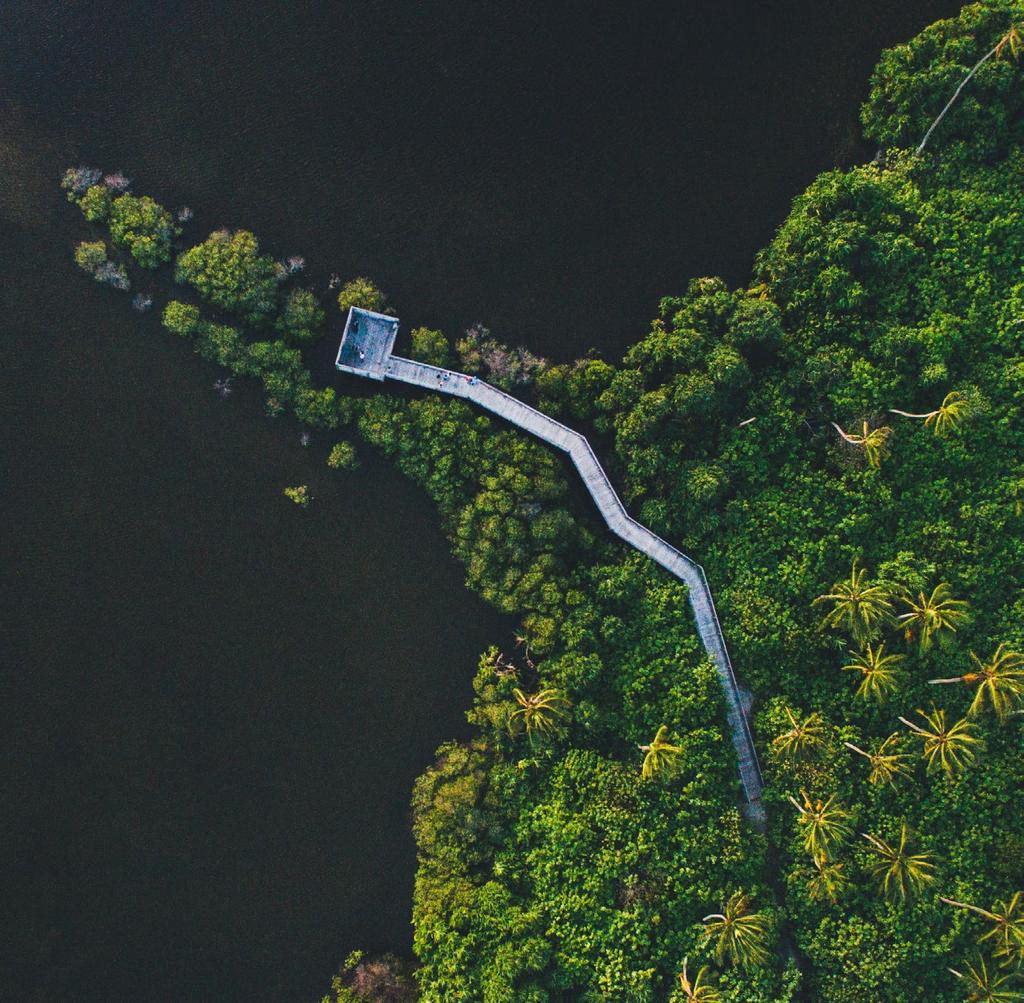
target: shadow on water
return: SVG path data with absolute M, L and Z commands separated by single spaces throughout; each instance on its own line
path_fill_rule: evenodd
M 227 402 L 210 389 L 218 374 L 117 295 L 76 274 L 69 251 L 86 229 L 53 188 L 61 167 L 75 160 L 122 168 L 169 205 L 192 204 L 206 225 L 250 226 L 274 254 L 304 253 L 317 273 L 370 274 L 389 290 L 407 326 L 428 323 L 455 333 L 473 320 L 558 358 L 595 346 L 613 356 L 643 332 L 657 298 L 708 272 L 739 280 L 796 191 L 834 160 L 858 155 L 853 117 L 877 50 L 955 8 L 952 3 L 779 3 L 750 16 L 736 5 L 652 4 L 640 16 L 619 4 L 147 2 L 125 6 L 10 0 L 0 8 L 0 579 L 5 608 L 0 624 L 0 786 L 6 940 L 0 952 L 0 996 L 25 1000 L 276 1001 L 317 999 L 342 955 L 353 946 L 408 947 L 413 854 L 407 809 L 410 784 L 442 739 L 461 734 L 477 653 L 513 626 L 466 592 L 428 501 L 387 463 L 366 451 L 355 475 L 329 472 L 323 436 L 303 451 L 294 422 L 266 420 L 258 393 L 242 382 Z M 317 500 L 307 512 L 289 505 L 280 488 L 308 482 Z

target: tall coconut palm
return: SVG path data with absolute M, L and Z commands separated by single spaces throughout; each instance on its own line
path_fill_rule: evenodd
M 843 742 L 847 748 L 868 760 L 870 767 L 868 778 L 871 784 L 877 786 L 888 784 L 895 787 L 896 778 L 912 776 L 908 756 L 897 751 L 899 744 L 899 734 L 890 734 L 874 751 L 866 751 L 849 742 Z
M 896 669 L 906 656 L 899 654 L 885 654 L 885 644 L 881 643 L 876 648 L 869 644 L 863 652 L 848 652 L 853 660 L 843 667 L 843 671 L 856 671 L 862 675 L 855 694 L 865 700 L 873 699 L 880 703 L 884 702 L 885 697 L 896 687 Z
M 845 442 L 863 449 L 869 465 L 875 468 L 879 468 L 887 446 L 888 440 L 892 433 L 892 429 L 888 426 L 879 426 L 872 429 L 866 419 L 863 423 L 861 434 L 849 434 L 839 425 L 835 422 L 830 422 Z
M 914 413 L 892 408 L 889 412 L 912 418 L 923 419 L 925 427 L 932 426 L 935 435 L 942 435 L 959 427 L 970 415 L 970 403 L 966 395 L 959 391 L 951 391 L 944 398 L 938 409 L 924 413 Z
M 532 744 L 538 734 L 543 736 L 556 732 L 561 728 L 570 703 L 557 689 L 543 689 L 533 694 L 525 695 L 519 688 L 515 688 L 512 692 L 518 706 L 509 716 L 508 727 L 511 734 L 520 726 L 525 730 Z
M 1005 963 L 1019 965 L 1024 964 L 1024 893 L 1017 891 L 1009 900 L 997 900 L 990 911 L 971 904 L 941 897 L 941 901 L 949 905 L 971 911 L 983 917 L 988 922 L 988 929 L 978 939 L 979 943 L 991 942 L 995 950 L 995 955 Z
M 692 983 L 687 973 L 688 957 L 684 959 L 682 971 L 678 976 L 679 981 L 686 1003 L 723 1003 L 723 998 L 718 990 L 707 982 L 707 978 L 709 970 L 708 966 L 701 967 Z
M 732 964 L 747 969 L 764 965 L 768 958 L 769 921 L 765 915 L 751 911 L 751 899 L 741 890 L 737 890 L 729 899 L 721 913 L 708 915 L 703 918 L 706 941 L 716 941 L 715 952 L 719 964 Z
M 909 848 L 910 834 L 906 821 L 901 824 L 901 830 L 898 845 L 892 845 L 880 838 L 866 833 L 861 834 L 871 845 L 877 858 L 869 865 L 873 875 L 881 880 L 883 891 L 888 898 L 902 901 L 920 892 L 926 885 L 935 880 L 933 855 L 927 852 L 911 853 Z
M 772 749 L 781 757 L 796 761 L 805 761 L 819 754 L 824 746 L 826 733 L 824 721 L 819 713 L 813 712 L 801 720 L 797 719 L 790 708 L 786 707 L 785 712 L 789 720 L 790 728 L 772 740 Z
M 963 982 L 968 993 L 967 1003 L 1019 1003 L 1024 1000 L 1024 991 L 1012 989 L 1013 974 L 1002 974 L 998 971 L 990 972 L 986 960 L 979 954 L 974 962 L 965 962 L 963 972 L 951 968 L 947 970 Z
M 972 651 L 970 655 L 976 669 L 957 677 L 931 679 L 928 683 L 935 685 L 960 683 L 964 685 L 976 687 L 974 698 L 968 712 L 969 716 L 977 716 L 989 705 L 1003 723 L 1020 705 L 1024 696 L 1024 654 L 1008 649 L 1005 643 L 1000 643 L 992 657 L 984 662 Z
M 829 859 L 832 850 L 847 838 L 852 832 L 849 822 L 849 812 L 836 803 L 836 798 L 834 794 L 824 801 L 820 799 L 812 801 L 806 793 L 802 791 L 802 804 L 790 795 L 789 800 L 798 811 L 798 823 L 803 831 L 804 848 L 815 858 Z
M 900 615 L 898 619 L 904 629 L 906 640 L 911 641 L 916 635 L 919 653 L 923 654 L 928 651 L 936 638 L 944 631 L 954 633 L 967 614 L 968 602 L 952 598 L 952 591 L 948 583 L 940 583 L 933 590 L 930 596 L 926 598 L 923 592 L 919 592 L 917 602 L 909 598 L 904 599 L 909 611 Z
M 870 585 L 866 579 L 866 570 L 858 566 L 858 560 L 854 560 L 849 579 L 834 583 L 831 592 L 821 595 L 814 599 L 812 605 L 832 603 L 832 607 L 821 626 L 846 629 L 858 644 L 864 644 L 873 639 L 881 629 L 893 621 L 893 609 L 889 590 L 881 585 Z
M 1009 30 L 997 43 L 994 47 L 987 52 L 979 59 L 962 80 L 939 114 L 931 123 L 916 151 L 919 155 L 923 151 L 931 135 L 956 101 L 960 94 L 982 65 L 993 57 L 998 58 L 1008 53 L 1015 61 L 1022 45 L 1020 35 L 1017 26 L 1012 26 Z
M 647 779 L 652 779 L 660 775 L 670 776 L 677 771 L 680 757 L 683 751 L 681 747 L 668 743 L 668 737 L 669 731 L 667 726 L 661 725 L 658 730 L 654 739 L 649 745 L 638 746 L 645 754 L 642 766 L 642 778 Z
M 849 879 L 845 871 L 845 865 L 841 863 L 830 862 L 823 856 L 814 857 L 812 872 L 807 882 L 808 894 L 813 901 L 828 901 L 835 905 L 843 891 L 849 886 Z
M 930 714 L 918 709 L 918 714 L 925 720 L 927 727 L 923 728 L 901 716 L 899 720 L 923 741 L 923 752 L 929 774 L 941 768 L 952 777 L 976 761 L 976 751 L 982 742 L 975 732 L 975 726 L 965 718 L 947 725 L 945 711 L 933 707 Z

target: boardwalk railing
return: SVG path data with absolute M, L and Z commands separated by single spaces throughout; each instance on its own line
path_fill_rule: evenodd
M 760 799 L 763 785 L 761 772 L 741 692 L 734 671 L 703 567 L 630 517 L 585 436 L 492 385 L 466 375 L 391 355 L 383 366 L 383 377 L 467 399 L 569 454 L 586 487 L 611 532 L 645 554 L 686 584 L 700 638 L 718 673 L 727 705 L 727 717 L 747 804 L 747 816 L 759 829 L 766 822 Z

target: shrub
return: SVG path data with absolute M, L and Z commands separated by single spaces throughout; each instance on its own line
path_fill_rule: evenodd
M 447 365 L 450 352 L 450 348 L 447 338 L 441 331 L 421 327 L 413 330 L 411 334 L 412 344 L 412 358 L 431 365 L 442 367 Z
M 307 485 L 301 485 L 297 486 L 285 487 L 283 490 L 284 495 L 300 507 L 308 507 L 311 499 Z
M 91 222 L 103 222 L 107 220 L 110 212 L 112 198 L 110 189 L 103 185 L 94 185 L 88 189 L 82 197 L 78 200 L 78 204 L 87 220 Z
M 162 316 L 162 325 L 173 333 L 182 336 L 190 336 L 195 333 L 201 321 L 201 317 L 199 309 L 193 305 L 173 300 L 165 307 Z
M 347 313 L 351 307 L 380 312 L 386 308 L 386 298 L 370 279 L 363 277 L 358 277 L 346 283 L 339 292 L 338 299 L 339 308 L 343 313 Z
M 348 442 L 339 442 L 332 448 L 327 461 L 328 466 L 334 469 L 343 469 L 348 470 L 353 469 L 358 466 L 358 458 L 354 446 Z
M 94 273 L 94 280 L 109 285 L 121 291 L 126 291 L 130 289 L 130 281 L 123 265 L 108 261 L 99 266 Z
M 317 298 L 309 289 L 294 289 L 289 294 L 282 309 L 282 313 L 276 324 L 277 330 L 290 341 L 299 342 L 310 342 L 320 336 L 325 316 Z
M 111 237 L 116 245 L 127 247 L 135 260 L 143 267 L 152 268 L 170 260 L 173 240 L 178 231 L 169 212 L 148 196 L 138 197 L 128 194 L 124 194 L 115 199 L 110 207 L 109 222 Z
M 100 267 L 108 262 L 106 244 L 102 241 L 93 242 L 83 241 L 76 246 L 74 254 L 76 265 L 93 276 Z
M 270 257 L 260 255 L 258 241 L 250 231 L 241 230 L 231 233 L 225 229 L 210 234 L 206 241 L 191 248 L 179 257 L 175 272 L 176 281 L 190 284 L 201 296 L 218 307 L 235 312 L 251 323 L 265 323 L 276 310 L 279 274 L 276 262 Z
M 67 193 L 68 201 L 76 201 L 91 187 L 95 185 L 101 180 L 102 171 L 84 166 L 67 169 L 62 177 L 61 186 Z

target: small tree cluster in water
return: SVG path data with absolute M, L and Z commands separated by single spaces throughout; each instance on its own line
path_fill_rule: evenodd
M 75 248 L 75 263 L 97 281 L 122 291 L 127 291 L 130 287 L 130 280 L 123 265 L 109 260 L 105 243 L 101 241 L 94 242 L 82 242 Z
M 456 350 L 460 358 L 464 371 L 474 374 L 483 373 L 487 379 L 503 389 L 510 390 L 529 384 L 545 369 L 548 363 L 522 346 L 511 348 L 495 339 L 487 328 L 478 323 L 467 329 L 463 337 L 456 342 Z
M 1024 188 L 1024 89 L 1011 47 L 983 65 L 919 158 L 909 153 L 969 69 L 1024 17 L 1024 5 L 1001 1 L 974 6 L 882 57 L 863 116 L 869 137 L 889 147 L 883 163 L 823 174 L 799 197 L 744 288 L 705 278 L 664 302 L 650 330 L 616 366 L 594 358 L 543 369 L 477 330 L 464 352 L 493 379 L 516 381 L 532 370 L 541 408 L 591 424 L 610 440 L 623 492 L 644 521 L 704 562 L 739 674 L 756 694 L 755 736 L 765 765 L 768 842 L 745 828 L 717 676 L 697 640 L 682 587 L 639 556 L 609 547 L 573 514 L 561 466 L 540 446 L 452 399 L 344 398 L 316 385 L 278 323 L 288 297 L 273 259 L 267 268 L 253 237 L 222 236 L 191 258 L 187 283 L 206 301 L 227 294 L 239 326 L 212 322 L 192 303 L 168 303 L 163 324 L 235 374 L 261 380 L 271 408 L 290 408 L 310 427 L 331 429 L 348 420 L 434 498 L 471 588 L 524 623 L 516 643 L 483 656 L 474 683 L 471 740 L 447 744 L 414 788 L 413 821 L 419 856 L 413 907 L 418 983 L 424 1000 L 655 1000 L 742 1003 L 897 1003 L 1019 999 L 1024 958 L 1024 756 L 1024 632 L 1021 431 L 1024 366 Z M 333 987 L 337 1002 L 392 991 L 387 971 L 357 959 Z M 417 328 L 415 357 L 447 365 L 444 335 Z M 100 179 L 75 173 L 68 190 L 80 201 Z M 380 293 L 360 279 L 339 306 Z

